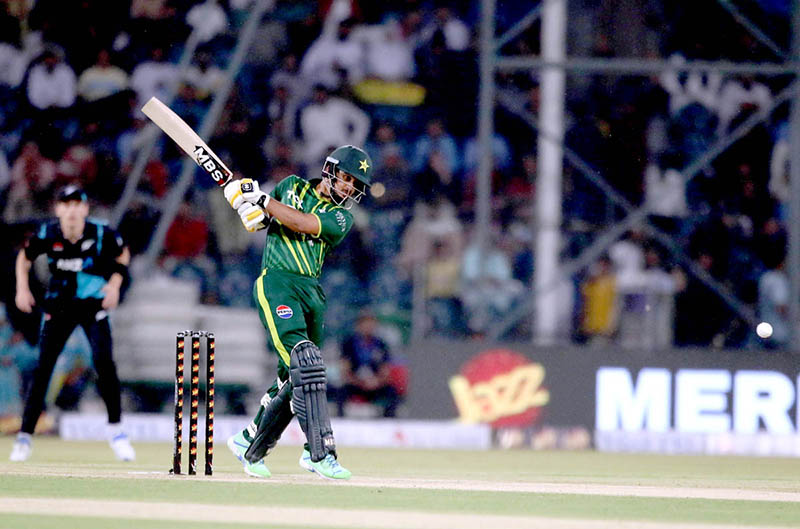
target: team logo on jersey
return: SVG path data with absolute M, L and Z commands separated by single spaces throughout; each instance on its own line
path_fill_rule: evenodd
M 302 211 L 303 209 L 303 202 L 301 198 L 297 194 L 294 190 L 288 190 L 287 195 L 290 201 L 289 205 L 295 209 Z
M 291 308 L 285 305 L 279 305 L 275 310 L 279 318 L 284 319 L 288 319 L 293 316 L 293 312 Z
M 92 239 L 90 239 L 82 242 L 81 247 L 81 251 L 87 251 L 96 242 Z
M 52 250 L 58 252 L 63 251 L 64 247 L 62 243 L 59 242 L 55 242 L 52 246 Z
M 336 220 L 338 225 L 339 225 L 342 232 L 344 233 L 346 230 L 346 221 L 344 216 L 341 212 L 337 210 L 335 213 Z

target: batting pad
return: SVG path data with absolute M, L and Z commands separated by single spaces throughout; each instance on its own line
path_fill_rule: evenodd
M 290 378 L 292 385 L 292 407 L 300 425 L 306 436 L 312 461 L 317 462 L 322 460 L 330 453 L 336 455 L 335 443 L 328 413 L 326 391 L 327 387 L 325 367 L 318 347 L 310 341 L 304 341 L 297 344 L 291 351 L 290 364 Z
M 290 407 L 291 386 L 287 380 L 280 388 L 276 396 L 267 403 L 259 421 L 258 428 L 254 436 L 253 441 L 245 454 L 245 458 L 252 463 L 258 462 L 274 448 L 283 432 L 289 424 L 293 416 Z

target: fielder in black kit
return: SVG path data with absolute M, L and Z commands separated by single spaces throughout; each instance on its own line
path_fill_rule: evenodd
M 32 453 L 32 434 L 43 409 L 47 391 L 56 362 L 67 340 L 77 326 L 82 327 L 91 346 L 94 369 L 97 373 L 97 388 L 108 410 L 108 440 L 118 459 L 128 461 L 135 459 L 135 452 L 121 426 L 120 385 L 112 355 L 112 338 L 107 311 L 117 307 L 130 256 L 121 237 L 112 229 L 97 221 L 88 219 L 89 207 L 86 193 L 76 186 L 68 186 L 58 193 L 55 209 L 57 219 L 42 224 L 18 255 L 16 265 L 16 305 L 23 312 L 31 312 L 36 301 L 29 288 L 29 274 L 33 261 L 42 254 L 46 255 L 51 276 L 45 297 L 41 302 L 44 318 L 40 333 L 40 355 L 23 413 L 22 424 L 10 457 L 11 461 L 26 461 Z

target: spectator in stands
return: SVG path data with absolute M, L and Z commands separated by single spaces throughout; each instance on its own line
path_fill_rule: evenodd
M 184 201 L 181 205 L 179 211 L 167 232 L 164 244 L 164 257 L 162 263 L 163 268 L 176 277 L 181 277 L 200 282 L 202 300 L 206 303 L 213 302 L 216 295 L 215 289 L 217 276 L 216 265 L 206 252 L 210 236 L 209 227 L 204 215 L 199 214 L 189 201 Z
M 668 272 L 662 265 L 660 253 L 653 246 L 646 246 L 644 250 L 645 268 L 622 281 L 617 276 L 617 289 L 620 306 L 618 343 L 624 347 L 668 348 L 672 346 L 674 321 L 674 295 L 685 287 L 686 280 L 682 271 L 676 268 Z
M 381 160 L 380 164 L 376 163 L 376 179 L 384 188 L 384 193 L 378 196 L 373 189 L 373 202 L 376 207 L 384 209 L 407 209 L 411 204 L 412 191 L 409 185 L 411 178 L 406 157 L 397 143 L 388 144 L 377 150 L 373 150 L 369 152 L 377 152 Z
M 11 171 L 11 180 L 5 209 L 3 214 L 4 222 L 13 223 L 45 215 L 45 209 L 52 195 L 56 172 L 56 163 L 42 154 L 36 142 L 29 142 L 24 145 L 22 151 L 13 164 Z
M 131 86 L 137 93 L 137 108 L 141 108 L 153 95 L 164 101 L 170 101 L 179 80 L 176 65 L 166 60 L 163 47 L 154 47 L 150 53 L 150 59 L 140 62 L 133 70 L 131 77 Z
M 213 63 L 213 58 L 210 52 L 206 50 L 196 52 L 193 63 L 189 66 L 185 76 L 184 81 L 195 89 L 197 99 L 202 100 L 206 100 L 221 87 L 225 76 L 223 72 L 218 66 Z
M 644 253 L 644 233 L 639 229 L 633 229 L 626 233 L 624 237 L 610 246 L 609 251 L 609 256 L 612 261 L 616 277 L 621 286 L 625 287 L 629 284 L 635 284 L 644 269 L 645 264 Z
M 757 257 L 764 265 L 768 269 L 776 268 L 779 263 L 784 260 L 787 247 L 788 237 L 785 227 L 774 217 L 769 219 L 757 230 L 754 239 L 754 247 Z
M 676 308 L 675 339 L 676 345 L 682 346 L 721 347 L 725 345 L 727 335 L 732 321 L 730 309 L 711 288 L 694 276 L 689 276 L 686 288 L 676 296 Z M 715 266 L 715 258 L 706 250 L 701 250 L 694 261 L 705 271 L 713 276 L 719 277 L 716 271 L 719 267 Z
M 340 97 L 330 95 L 325 85 L 316 85 L 314 89 L 312 103 L 303 109 L 300 116 L 300 127 L 304 144 L 304 153 L 303 158 L 306 168 L 315 168 L 321 166 L 327 153 L 331 152 L 333 145 L 345 144 L 360 145 L 365 142 L 370 126 L 370 118 L 366 113 L 349 101 Z
M 366 77 L 372 77 L 388 81 L 407 81 L 415 75 L 415 66 L 413 49 L 412 45 L 403 34 L 403 29 L 398 20 L 392 17 L 387 20 L 384 24 L 364 30 L 362 39 L 365 43 Z
M 231 160 L 235 160 L 237 169 L 244 174 L 263 174 L 267 163 L 262 156 L 261 137 L 254 129 L 255 123 L 250 117 L 249 110 L 241 98 L 235 94 L 228 99 L 224 111 L 217 125 L 214 143 L 218 155 Z M 217 187 L 207 178 L 204 184 L 208 184 L 208 190 Z
M 267 105 L 266 112 L 271 124 L 270 135 L 278 139 L 284 140 L 292 136 L 294 131 L 293 123 L 294 123 L 293 113 L 295 109 L 292 104 L 292 94 L 290 93 L 288 84 L 279 81 L 277 84 L 273 84 L 272 96 Z
M 402 142 L 398 140 L 397 133 L 393 125 L 385 121 L 381 121 L 374 129 L 373 137 L 368 141 L 367 146 L 370 150 L 369 152 L 374 153 L 373 160 L 376 166 L 378 171 L 385 162 L 387 150 L 394 152 L 398 148 L 402 155 L 404 150 Z
M 355 19 L 350 16 L 350 3 L 337 0 L 332 3 L 326 18 L 321 35 L 313 43 L 303 57 L 300 67 L 301 74 L 312 84 L 321 84 L 331 90 L 335 90 L 345 85 L 353 85 L 360 81 L 364 76 L 365 59 L 362 44 L 351 35 L 355 24 Z
M 729 131 L 731 127 L 741 122 L 755 112 L 768 109 L 772 101 L 772 95 L 768 87 L 759 81 L 751 74 L 742 74 L 726 80 L 723 84 L 718 96 L 719 133 L 723 134 Z
M 508 141 L 499 133 L 495 132 L 492 138 L 491 147 L 494 169 L 505 173 L 510 167 L 512 163 L 512 153 Z M 477 137 L 473 136 L 466 141 L 464 148 L 464 171 L 468 173 L 476 171 L 479 163 L 479 147 Z
M 129 206 L 122 219 L 119 226 L 119 231 L 128 243 L 132 255 L 137 256 L 145 252 L 149 244 L 152 233 L 154 232 L 158 222 L 158 212 L 154 209 L 152 204 L 145 200 L 146 195 L 143 194 L 139 197 L 134 199 Z
M 65 143 L 73 139 L 77 131 L 77 116 L 73 110 L 77 95 L 75 73 L 65 61 L 63 49 L 51 44 L 46 47 L 39 60 L 29 71 L 27 81 L 27 97 L 30 104 L 32 123 L 28 132 L 30 137 L 36 138 L 40 148 L 47 156 L 55 158 L 60 156 Z
M 383 408 L 383 417 L 395 417 L 402 398 L 391 380 L 393 360 L 387 345 L 377 334 L 378 326 L 377 318 L 371 312 L 364 310 L 359 314 L 354 331 L 343 339 L 341 347 L 341 375 L 343 386 L 338 389 L 336 397 L 340 415 L 344 415 L 344 406 L 347 401 L 354 398 L 360 398 Z
M 110 54 L 107 49 L 102 49 L 98 54 L 96 63 L 82 72 L 78 78 L 77 93 L 85 102 L 95 102 L 107 98 L 124 90 L 128 87 L 128 76 L 125 71 L 111 63 Z
M 432 252 L 425 271 L 425 287 L 426 313 L 430 318 L 428 332 L 434 335 L 454 337 L 464 336 L 467 329 L 462 303 L 460 298 L 461 286 L 462 249 L 459 245 L 459 241 L 444 237 L 435 237 L 432 243 Z
M 470 41 L 470 29 L 466 24 L 455 16 L 449 7 L 444 6 L 442 7 L 437 7 L 434 11 L 432 20 L 421 30 L 420 41 L 425 42 L 433 38 L 436 32 L 441 32 L 444 38 L 444 44 L 448 50 L 460 52 L 468 48 Z
M 769 194 L 766 184 L 766 176 L 763 172 L 767 167 L 754 167 L 750 162 L 741 162 L 734 169 L 735 173 L 730 175 L 733 179 L 732 185 L 726 186 L 726 197 L 724 201 L 727 210 L 726 212 L 734 215 L 746 234 L 751 236 L 754 230 L 754 226 L 761 226 L 769 219 L 773 217 L 776 211 L 776 203 Z M 754 172 L 760 169 L 758 173 Z
M 460 180 L 456 176 L 444 153 L 437 150 L 430 153 L 427 165 L 423 167 L 421 171 L 413 175 L 413 180 L 411 186 L 411 196 L 419 200 L 424 200 L 429 202 L 437 200 L 437 197 L 444 197 L 460 206 L 463 193 Z
M 145 116 L 143 114 L 139 115 L 134 114 L 131 119 L 127 129 L 120 133 L 115 145 L 115 154 L 122 172 L 127 174 L 131 170 L 133 163 L 141 149 L 147 143 L 147 137 L 143 132 L 147 123 Z M 156 144 L 151 157 L 161 159 L 160 144 Z
M 474 237 L 469 238 L 470 242 L 464 251 L 462 263 L 462 276 L 461 297 L 466 313 L 470 330 L 479 336 L 490 332 L 491 324 L 500 320 L 512 310 L 521 298 L 524 288 L 521 282 L 513 278 L 512 267 L 505 242 L 502 237 L 499 225 L 493 223 L 487 233 L 488 237 L 485 247 L 481 248 Z M 473 227 L 473 231 L 481 228 Z
M 493 195 L 499 195 L 503 184 L 509 180 L 507 175 L 512 163 L 512 155 L 510 147 L 506 139 L 498 133 L 494 133 L 491 144 L 492 162 L 490 169 L 491 191 Z M 465 142 L 463 166 L 464 174 L 462 179 L 463 183 L 461 193 L 464 198 L 464 202 L 468 204 L 473 203 L 477 192 L 476 188 L 479 159 L 479 147 L 477 138 L 473 136 Z M 500 198 L 497 202 L 501 202 L 504 198 Z
M 27 88 L 28 99 L 32 106 L 40 110 L 46 110 L 56 108 L 66 108 L 74 105 L 77 95 L 77 83 L 75 74 L 71 67 L 64 61 L 64 53 L 60 48 L 50 45 L 41 56 L 41 61 L 32 67 L 29 73 Z
M 442 118 L 434 118 L 429 120 L 426 126 L 426 132 L 416 140 L 413 149 L 411 160 L 411 168 L 412 172 L 417 173 L 421 172 L 430 162 L 432 153 L 439 152 L 443 156 L 443 160 L 449 172 L 456 173 L 460 170 L 459 155 L 458 148 L 454 139 L 447 131 Z
M 768 347 L 781 349 L 789 346 L 791 323 L 789 317 L 790 283 L 788 275 L 785 270 L 785 259 L 762 274 L 758 282 L 758 315 L 761 321 L 769 322 L 774 332 L 767 342 Z
M 670 62 L 675 65 L 675 69 L 664 70 L 660 77 L 661 85 L 669 95 L 669 111 L 674 116 L 687 106 L 698 103 L 713 114 L 717 112 L 722 81 L 721 75 L 717 71 L 703 72 L 694 71 L 687 73 L 679 69 L 686 61 L 682 55 L 675 53 L 670 58 Z
M 284 178 L 292 174 L 300 174 L 300 169 L 296 162 L 296 157 L 291 143 L 282 139 L 278 139 L 275 143 L 270 145 L 270 150 L 265 150 L 266 157 L 268 161 L 268 180 L 261 186 L 265 191 L 269 190 Z
M 228 24 L 228 16 L 218 0 L 206 0 L 205 2 L 194 5 L 187 13 L 186 18 L 186 22 L 198 36 L 200 43 L 207 43 L 227 30 Z
M 98 172 L 98 165 L 95 154 L 91 148 L 84 143 L 73 145 L 66 149 L 63 155 L 56 165 L 56 186 L 61 187 L 71 183 L 78 184 L 85 189 L 90 189 L 94 184 L 97 178 Z
M 414 214 L 412 220 L 407 226 L 402 238 L 401 250 L 397 256 L 397 264 L 409 275 L 413 273 L 416 267 L 424 265 L 431 256 L 435 239 L 447 240 L 458 249 L 463 248 L 463 228 L 456 214 L 456 209 L 446 197 L 441 196 L 437 199 L 427 202 L 419 200 L 414 206 Z
M 603 256 L 590 267 L 587 278 L 581 284 L 582 305 L 580 331 L 581 338 L 592 344 L 607 344 L 616 332 L 618 324 L 618 313 L 616 278 L 611 259 L 607 256 Z
M 657 163 L 649 163 L 645 171 L 645 199 L 649 209 L 653 214 L 663 217 L 676 219 L 685 217 L 688 213 L 686 193 L 686 181 L 677 168 L 671 167 L 664 167 Z
M 528 287 L 532 285 L 534 268 L 534 256 L 531 248 L 534 236 L 529 224 L 530 220 L 520 213 L 515 213 L 512 217 L 519 219 L 510 224 L 508 228 L 510 252 L 514 279 L 518 280 Z
M 137 60 L 148 56 L 147 50 L 151 50 L 154 46 L 158 48 L 167 46 L 174 42 L 184 42 L 188 36 L 187 28 L 182 17 L 178 17 L 178 11 L 170 0 L 132 0 L 130 4 L 130 21 L 128 25 L 133 42 L 134 51 Z

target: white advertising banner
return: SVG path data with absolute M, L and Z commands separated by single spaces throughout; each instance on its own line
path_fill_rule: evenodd
M 481 424 L 465 424 L 454 421 L 422 421 L 378 419 L 370 420 L 354 420 L 331 418 L 338 446 L 384 447 L 430 449 L 438 448 L 457 449 L 488 449 L 491 445 L 491 427 Z M 170 415 L 134 413 L 123 415 L 123 426 L 133 442 L 167 442 L 173 439 L 173 419 Z M 105 440 L 107 416 L 103 413 L 88 414 L 66 413 L 59 420 L 59 435 L 66 440 Z M 246 426 L 250 419 L 246 417 L 218 415 L 214 420 L 214 436 L 219 444 Z M 305 438 L 297 422 L 293 420 L 282 436 L 280 443 L 288 445 L 303 445 Z M 202 443 L 204 439 L 203 416 L 199 419 L 198 442 Z M 184 418 L 184 437 L 189 430 L 188 419 Z

